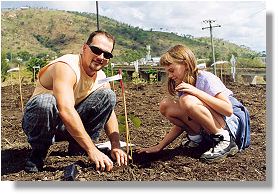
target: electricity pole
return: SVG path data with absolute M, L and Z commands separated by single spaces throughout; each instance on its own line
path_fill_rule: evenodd
M 98 7 L 98 1 L 96 1 L 96 5 L 97 19 L 97 30 L 99 30 L 99 20 Z
M 210 30 L 210 34 L 211 46 L 213 59 L 213 63 L 215 63 L 215 55 L 213 41 L 212 28 L 217 27 L 221 27 L 221 25 L 212 26 L 212 22 L 213 23 L 216 21 L 214 20 L 205 20 L 202 22 L 210 24 L 209 25 L 209 27 L 205 27 L 201 29 L 203 30 L 209 28 Z M 215 75 L 217 75 L 216 70 L 216 64 L 214 64 L 213 69 Z

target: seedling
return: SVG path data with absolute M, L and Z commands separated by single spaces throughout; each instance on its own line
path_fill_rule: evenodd
M 140 127 L 142 123 L 141 119 L 137 117 L 132 114 L 128 116 L 128 118 L 136 128 L 139 128 Z M 119 125 L 119 129 L 120 133 L 126 132 L 125 131 L 126 127 L 125 126 L 125 116 L 123 115 L 119 115 L 118 118 Z

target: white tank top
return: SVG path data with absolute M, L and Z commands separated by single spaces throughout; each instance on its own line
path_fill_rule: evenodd
M 73 89 L 74 93 L 75 105 L 79 104 L 82 100 L 83 100 L 90 94 L 94 91 L 99 88 L 104 87 L 105 84 L 98 85 L 98 80 L 106 78 L 106 77 L 105 73 L 101 70 L 97 72 L 97 75 L 95 80 L 88 76 L 81 65 L 80 64 L 80 55 L 68 54 L 63 56 L 62 56 L 51 62 L 41 69 L 38 75 L 38 79 L 36 83 L 36 87 L 33 93 L 32 97 L 42 94 L 49 93 L 53 94 L 53 90 L 49 90 L 42 86 L 39 79 L 42 74 L 46 71 L 48 67 L 57 62 L 62 62 L 68 64 L 72 69 L 76 75 L 76 82 Z

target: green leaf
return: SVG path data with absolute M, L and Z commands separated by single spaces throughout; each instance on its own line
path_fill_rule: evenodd
M 121 124 L 125 124 L 125 116 L 121 115 L 119 115 L 118 118 L 119 123 Z
M 130 118 L 135 127 L 138 128 L 140 127 L 142 123 L 140 119 L 140 118 L 137 117 L 133 115 L 130 115 Z
M 126 129 L 125 124 L 119 124 L 119 132 L 120 134 L 125 133 Z

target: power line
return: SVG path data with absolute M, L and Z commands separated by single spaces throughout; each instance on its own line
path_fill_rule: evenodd
M 210 30 L 210 37 L 211 43 L 212 53 L 213 59 L 213 63 L 215 63 L 215 55 L 213 41 L 212 29 L 216 27 L 221 27 L 221 25 L 217 25 L 213 26 L 212 25 L 213 22 L 214 24 L 215 20 L 205 20 L 202 22 L 207 23 L 210 25 L 207 27 L 203 27 L 202 30 L 207 29 L 209 28 Z M 216 70 L 216 65 L 214 65 L 213 68 L 214 74 L 217 75 Z

